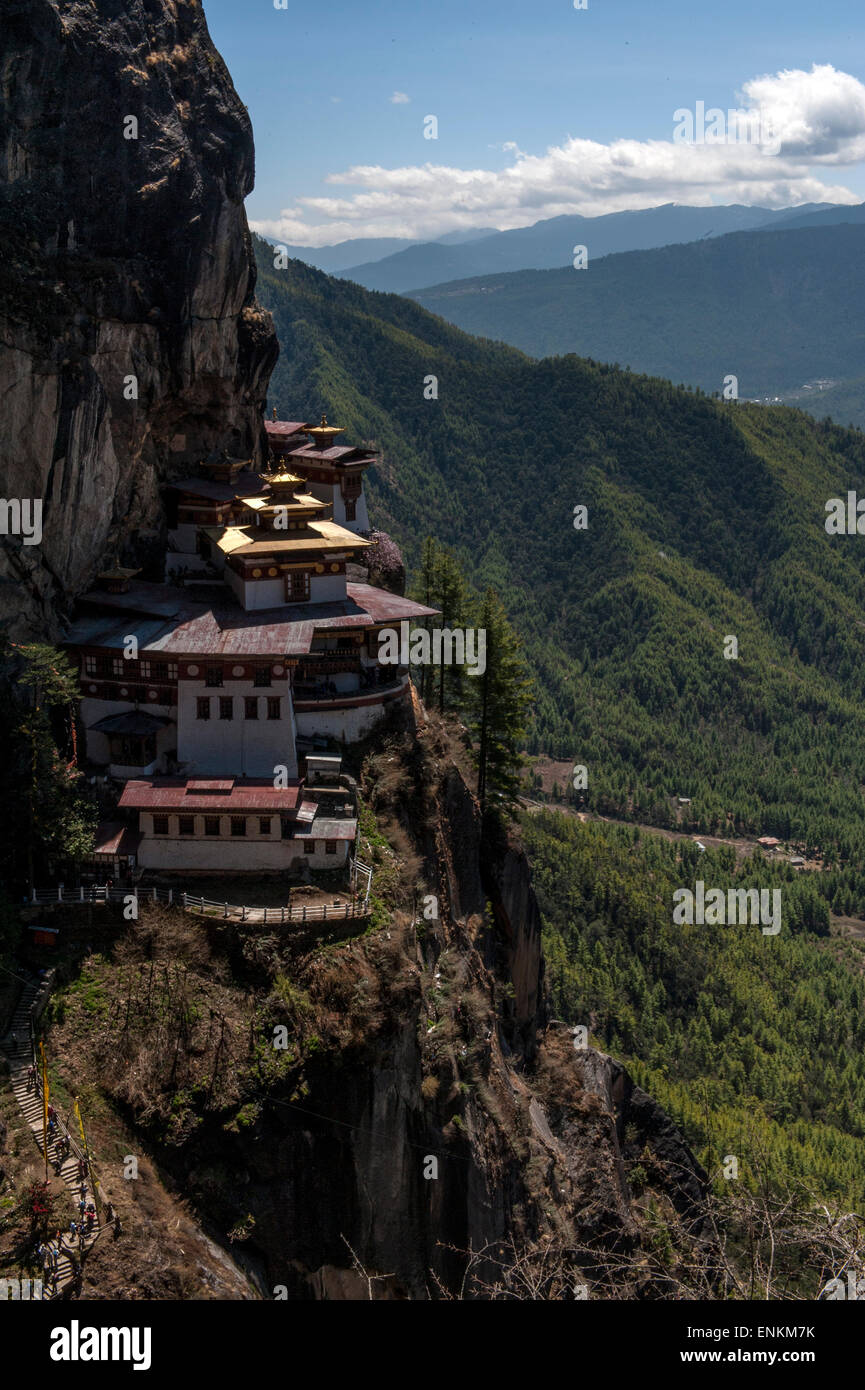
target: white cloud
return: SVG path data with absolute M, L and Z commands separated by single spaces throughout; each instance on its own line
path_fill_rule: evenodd
M 389 101 L 393 104 L 408 104 L 410 100 L 409 96 L 403 92 L 396 91 L 395 90 Z
M 744 85 L 743 95 L 749 105 L 760 108 L 763 118 L 767 118 L 780 142 L 782 156 L 802 158 L 812 163 L 849 165 L 865 157 L 865 87 L 855 78 L 828 65 L 813 65 L 810 74 L 800 70 L 787 70 L 753 79 Z
M 683 144 L 673 141 L 674 117 L 670 112 L 670 140 L 619 139 L 608 144 L 572 137 L 538 155 L 524 154 L 512 140 L 502 147 L 513 161 L 502 169 L 465 169 L 430 163 L 391 169 L 378 165 L 358 165 L 325 180 L 353 191 L 339 196 L 308 196 L 273 219 L 252 223 L 256 230 L 284 239 L 318 245 L 359 236 L 425 237 L 478 226 L 518 227 L 561 214 L 595 215 L 674 202 L 690 204 L 741 203 L 780 207 L 814 201 L 855 203 L 861 200 L 841 183 L 826 183 L 812 171 L 812 166 L 850 166 L 865 158 L 865 85 L 829 65 L 814 65 L 810 72 L 789 70 L 748 80 L 732 105 L 760 108 L 763 126 L 772 129 L 777 154 L 750 143 Z

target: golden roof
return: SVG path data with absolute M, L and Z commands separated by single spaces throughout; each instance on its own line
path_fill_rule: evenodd
M 264 554 L 291 552 L 323 552 L 361 549 L 369 547 L 373 543 L 359 537 L 352 532 L 330 521 L 310 521 L 303 533 L 285 537 L 274 531 L 262 529 L 256 526 L 242 527 L 228 527 L 223 531 L 218 528 L 201 528 L 223 553 L 253 556 L 257 553 Z
M 281 487 L 286 487 L 294 485 L 299 487 L 305 485 L 306 479 L 299 475 L 289 472 L 278 473 L 276 472 L 265 472 L 258 475 L 262 480 L 268 483 L 272 486 Z
M 320 426 L 308 428 L 306 432 L 314 441 L 317 447 L 324 448 L 328 446 L 336 435 L 346 432 L 344 427 L 336 427 L 328 424 L 326 414 L 322 413 Z
M 124 568 L 116 561 L 112 567 L 98 573 L 97 578 L 102 579 L 119 580 L 131 578 L 140 573 L 140 569 Z
M 316 498 L 311 495 L 292 496 L 284 501 L 265 495 L 239 499 L 245 506 L 261 515 L 279 511 L 298 516 L 331 509 L 332 503 Z

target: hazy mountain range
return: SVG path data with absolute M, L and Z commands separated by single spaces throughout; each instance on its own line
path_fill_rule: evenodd
M 542 221 L 530 227 L 496 233 L 459 244 L 422 243 L 405 247 L 384 256 L 370 255 L 339 272 L 369 289 L 405 292 L 456 279 L 529 269 L 553 269 L 572 264 L 574 246 L 585 245 L 591 260 L 614 253 L 694 241 L 742 230 L 797 225 L 814 214 L 832 221 L 847 219 L 851 210 L 842 206 L 812 204 L 779 210 L 738 205 L 697 207 L 670 204 L 658 207 L 591 217 L 568 215 Z
M 422 243 L 406 238 L 358 238 L 320 247 L 288 243 L 268 235 L 263 239 L 271 244 L 283 246 L 291 259 L 296 259 L 331 274 L 354 278 L 350 273 L 350 268 L 357 265 L 359 259 L 373 263 L 390 258 L 391 255 L 419 245 L 452 246 L 497 234 L 493 227 L 446 233 L 434 243 Z
M 423 289 L 412 298 L 472 334 L 507 342 L 536 357 L 573 353 L 714 391 L 722 391 L 725 376 L 736 375 L 740 399 L 778 398 L 855 424 L 865 424 L 865 273 L 863 209 L 857 206 L 845 214 L 850 220 L 834 226 L 825 213 L 773 230 L 749 231 L 646 251 L 634 251 L 590 260 L 587 269 L 564 268 L 479 277 Z
M 761 227 L 799 225 L 802 219 L 848 220 L 857 210 L 843 205 L 807 204 L 781 210 L 740 205 L 697 207 L 669 204 L 658 207 L 591 217 L 565 215 L 540 221 L 529 227 L 505 231 L 488 228 L 454 231 L 431 240 L 400 238 L 358 238 L 320 247 L 288 243 L 267 235 L 263 240 L 285 246 L 289 257 L 374 289 L 399 293 L 477 275 L 528 269 L 552 269 L 571 263 L 574 245 L 583 244 L 593 258 L 621 251 L 650 248 Z

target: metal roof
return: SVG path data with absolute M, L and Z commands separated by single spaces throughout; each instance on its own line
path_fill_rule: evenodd
M 104 821 L 96 826 L 93 855 L 102 855 L 134 854 L 141 843 L 141 835 L 121 822 Z
M 367 462 L 371 463 L 377 461 L 378 456 L 373 452 L 361 449 L 355 446 L 341 445 L 333 445 L 327 448 L 320 448 L 311 443 L 289 451 L 288 458 L 297 459 L 305 463 L 324 460 L 331 463 L 340 464 Z
M 151 734 L 173 722 L 165 716 L 155 716 L 146 711 L 133 710 L 104 717 L 89 727 L 89 731 L 95 731 L 111 734 Z
M 365 622 L 397 622 L 403 619 L 419 618 L 438 615 L 439 611 L 402 596 L 364 584 L 356 583 L 348 583 L 346 587 L 348 595 L 363 613 Z M 316 627 L 334 624 L 324 624 L 316 620 Z
M 317 819 L 308 829 L 304 829 L 301 837 L 307 839 L 347 840 L 352 841 L 356 838 L 357 826 L 356 819 Z
M 124 649 L 130 635 L 136 638 L 140 650 L 149 648 L 172 631 L 174 625 L 164 620 L 145 617 L 133 613 L 121 618 L 115 614 L 85 614 L 73 624 L 66 639 L 69 643 L 80 646 L 91 646 L 115 649 Z
M 231 484 L 195 477 L 186 478 L 167 484 L 169 489 L 210 500 L 229 502 L 245 494 L 257 494 L 266 490 L 267 484 L 257 473 L 245 471 L 238 474 L 235 480 Z
M 307 422 L 297 422 L 277 420 L 265 420 L 265 428 L 268 435 L 283 436 L 305 431 L 309 428 Z
M 89 607 L 108 608 L 134 612 L 151 616 L 173 617 L 182 612 L 189 611 L 193 604 L 184 589 L 148 581 L 130 582 L 126 592 L 111 592 L 107 590 L 91 590 L 79 599 L 79 604 Z
M 315 633 L 366 628 L 436 615 L 437 610 L 392 593 L 364 584 L 347 583 L 347 598 L 325 603 L 299 603 L 270 609 L 247 611 L 234 602 L 228 590 L 220 591 L 221 604 L 213 605 L 191 600 L 183 591 L 141 581 L 123 595 L 97 592 L 85 596 L 86 611 L 70 628 L 65 642 L 71 646 L 122 649 L 130 635 L 137 638 L 140 655 L 152 654 L 227 657 L 288 657 L 308 655 Z M 161 608 L 166 616 L 160 620 L 149 615 Z M 91 612 L 95 606 L 125 611 Z
M 310 552 L 357 550 L 368 548 L 372 543 L 332 521 L 326 520 L 317 521 L 311 520 L 305 523 L 305 531 L 287 537 L 282 531 L 253 525 L 242 527 L 206 528 L 207 535 L 224 553 L 252 557 L 257 553 Z
M 297 805 L 301 791 L 301 782 L 294 782 L 283 788 L 275 788 L 271 779 L 236 779 L 229 786 L 225 781 L 216 783 L 220 790 L 205 791 L 209 783 L 194 779 L 164 777 L 129 780 L 126 784 L 118 805 L 124 808 L 162 811 L 219 813 L 270 812 L 291 812 Z

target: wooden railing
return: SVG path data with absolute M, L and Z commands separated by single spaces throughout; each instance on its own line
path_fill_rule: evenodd
M 145 902 L 160 903 L 211 916 L 276 925 L 285 925 L 366 918 L 371 914 L 368 904 L 369 888 L 363 902 L 294 905 L 275 907 L 257 907 L 246 905 L 235 905 L 172 889 L 150 888 L 118 888 L 105 885 L 65 889 L 62 885 L 55 889 L 33 889 L 30 900 L 34 905 L 124 902 Z

